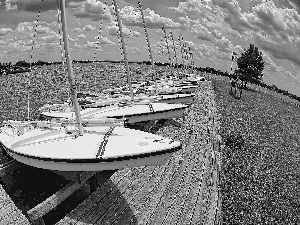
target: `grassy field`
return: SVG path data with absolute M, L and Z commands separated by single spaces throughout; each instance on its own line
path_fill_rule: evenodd
M 267 94 L 261 93 L 251 90 L 244 91 L 242 98 L 238 99 L 233 98 L 229 93 L 230 86 L 228 82 L 213 80 L 213 83 L 218 110 L 221 129 L 220 132 L 225 145 L 222 154 L 221 191 L 222 189 L 222 215 L 224 224 L 300 224 L 300 153 L 299 149 L 300 143 L 300 108 L 292 104 L 277 99 Z

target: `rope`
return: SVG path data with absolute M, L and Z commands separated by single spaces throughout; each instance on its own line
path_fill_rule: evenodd
M 166 43 L 168 56 L 169 56 L 168 60 L 169 60 L 168 62 L 169 64 L 170 69 L 172 65 L 171 66 L 172 63 L 170 54 L 168 41 L 165 28 L 163 23 L 162 28 L 163 33 L 164 31 L 164 36 Z
M 43 1 L 44 0 L 41 0 L 41 2 L 38 15 L 34 31 L 33 42 L 31 50 L 30 65 L 30 71 L 32 70 L 33 51 L 34 47 L 36 34 L 37 32 L 37 28 L 39 20 L 39 19 L 41 12 Z M 30 118 L 30 85 L 31 87 L 30 78 L 30 73 L 28 75 L 28 82 L 27 99 L 27 120 L 31 119 Z
M 183 35 L 182 34 L 178 37 L 179 45 L 180 45 L 181 59 L 182 68 L 184 69 L 185 65 L 184 56 L 184 51 L 182 43 L 183 45 L 182 41 L 183 43 Z
M 104 12 L 106 9 L 106 7 L 103 8 L 103 14 L 102 12 L 103 15 L 101 19 L 99 31 L 97 39 L 97 43 L 94 56 L 94 63 L 95 61 L 97 52 L 99 45 L 100 34 L 101 34 L 103 22 Z M 104 5 L 106 5 L 106 1 L 105 0 Z
M 64 75 L 66 71 L 65 68 L 65 59 L 64 55 L 65 55 L 63 46 L 62 45 L 61 25 L 61 19 L 59 7 L 59 3 L 58 0 L 57 1 L 57 5 L 58 9 L 57 20 L 59 29 L 58 29 L 60 45 L 61 49 L 62 65 L 63 69 L 63 73 Z M 67 91 L 68 99 L 70 99 L 70 95 L 69 91 Z M 66 82 L 66 90 L 68 90 L 68 85 L 69 85 L 67 81 Z
M 176 50 L 175 41 L 174 40 L 172 31 L 170 31 L 170 33 L 173 45 L 174 57 L 172 58 L 175 58 L 175 63 L 177 71 L 178 74 L 178 64 Z
M 61 28 L 61 12 L 59 6 L 59 0 L 57 0 L 58 13 L 57 15 L 58 25 L 59 29 L 58 29 L 60 45 L 61 49 L 62 65 L 63 69 L 63 73 L 64 75 L 66 74 L 65 63 L 66 58 L 64 57 L 65 55 L 64 49 L 62 45 L 62 41 Z M 69 90 L 68 86 L 69 84 L 67 80 L 67 79 L 65 80 L 66 84 L 66 90 Z M 71 96 L 70 98 L 70 93 L 71 92 L 67 91 L 67 99 L 70 100 Z M 68 120 L 68 125 L 72 124 L 71 123 L 71 120 Z M 71 104 L 72 106 L 72 102 L 71 100 Z
M 105 148 L 108 142 L 108 139 L 112 134 L 115 128 L 116 127 L 110 127 L 109 129 L 104 136 L 102 141 L 99 147 L 98 151 L 96 155 L 96 158 L 102 157 L 105 151 Z

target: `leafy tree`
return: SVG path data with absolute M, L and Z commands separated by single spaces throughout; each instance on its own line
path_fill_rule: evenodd
M 242 80 L 244 84 L 244 89 L 249 81 L 261 81 L 263 74 L 264 66 L 265 64 L 263 60 L 262 53 L 252 44 L 250 44 L 250 47 L 242 53 L 242 55 L 237 59 L 238 71 L 240 75 L 240 79 Z

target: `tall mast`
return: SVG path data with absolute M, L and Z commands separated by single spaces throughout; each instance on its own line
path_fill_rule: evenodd
M 135 100 L 134 99 L 133 92 L 129 70 L 127 55 L 126 47 L 123 35 L 122 27 L 120 19 L 117 5 L 116 0 L 113 0 L 113 2 L 115 9 L 117 20 L 118 25 L 120 33 L 120 35 L 122 46 L 123 53 L 125 64 L 127 76 L 127 80 L 129 85 L 131 101 Z
M 163 23 L 162 25 L 162 29 L 164 33 L 164 36 L 166 43 L 167 50 L 169 58 L 169 65 L 171 69 L 172 65 L 170 53 L 169 46 L 166 33 L 165 28 Z
M 72 62 L 69 51 L 69 45 L 67 31 L 66 15 L 65 8 L 65 0 L 60 0 L 61 20 L 62 24 L 63 38 L 65 53 L 66 60 L 68 71 L 68 77 L 70 86 L 71 98 L 72 102 L 74 106 L 75 113 L 77 125 L 78 125 L 79 133 L 82 136 L 84 133 L 80 112 L 80 108 L 78 102 L 76 88 L 76 86 L 73 73 Z
M 180 67 L 184 69 L 185 65 L 184 56 L 183 57 L 184 50 L 182 45 L 183 43 L 182 44 L 183 39 L 183 35 L 181 34 L 178 39 L 179 41 L 180 48 L 181 52 L 181 61 L 182 67 Z
M 149 37 L 147 32 L 146 25 L 144 18 L 143 10 L 140 2 L 138 2 L 138 5 L 141 12 L 141 15 L 144 27 L 144 30 L 146 37 L 149 53 L 150 58 L 152 67 L 154 82 L 155 80 L 155 85 L 156 95 L 158 95 L 158 91 L 156 77 L 155 71 L 153 58 L 151 48 Z
M 174 39 L 172 31 L 170 31 L 171 36 L 172 40 L 174 53 L 175 61 L 176 68 L 177 72 L 178 77 L 179 75 L 178 68 L 178 64 L 176 52 L 176 48 Z

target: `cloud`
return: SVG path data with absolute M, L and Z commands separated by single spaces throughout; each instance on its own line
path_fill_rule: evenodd
M 8 34 L 13 32 L 14 31 L 10 28 L 0 28 L 0 37 L 3 36 L 7 35 Z
M 220 51 L 223 52 L 227 53 L 232 52 L 233 48 L 233 46 L 230 40 L 227 39 L 223 37 L 222 39 L 215 39 L 215 43 L 214 41 L 215 46 L 217 46 Z
M 113 21 L 111 23 L 107 24 L 106 29 L 109 35 L 113 36 L 117 36 L 121 35 L 119 33 L 119 27 L 117 26 L 117 22 Z M 137 31 L 133 31 L 126 27 L 127 26 L 122 25 L 122 30 L 124 38 L 126 36 L 131 36 L 129 35 L 136 36 L 140 36 L 140 33 Z
M 79 39 L 85 39 L 87 37 L 83 34 L 80 34 L 76 37 Z
M 152 10 L 148 8 L 144 10 L 143 9 L 144 18 L 147 28 L 152 29 L 160 29 L 162 28 L 162 24 L 164 24 L 165 28 L 168 29 L 176 29 L 181 27 L 180 23 L 175 22 L 171 19 L 166 17 L 163 17 L 156 13 Z M 140 11 L 135 10 L 132 6 L 124 6 L 120 11 L 120 16 L 125 25 L 132 26 L 134 26 L 143 27 L 143 23 Z
M 84 2 L 78 11 L 73 14 L 76 18 L 85 18 L 89 19 L 93 21 L 98 21 L 103 20 L 112 21 L 112 19 L 111 10 L 109 6 L 99 1 L 93 0 L 88 0 Z
M 71 31 L 77 32 L 90 31 L 96 29 L 96 26 L 94 25 L 87 24 L 89 25 L 86 25 L 82 28 L 75 28 Z
M 6 9 L 4 10 L 9 11 L 14 10 L 32 12 L 39 12 L 41 5 L 41 1 L 39 0 L 7 0 L 4 2 Z M 57 10 L 57 0 L 46 0 L 48 1 L 43 1 L 42 7 L 42 11 L 55 10 Z M 66 0 L 66 7 L 74 8 L 78 7 L 78 4 L 82 4 L 80 3 L 86 1 L 84 0 Z
M 94 38 L 98 40 L 96 41 L 98 44 L 111 45 L 115 45 L 115 43 L 114 42 L 110 40 L 106 37 L 98 36 L 100 37 L 96 37 Z
M 190 29 L 191 32 L 195 33 L 197 38 L 202 40 L 209 41 L 213 41 L 214 39 L 214 35 L 209 31 L 207 27 L 203 26 L 199 21 L 194 21 L 194 22 Z
M 258 46 L 272 54 L 274 58 L 281 59 L 286 59 L 290 60 L 299 66 L 300 66 L 300 56 L 298 48 L 290 44 L 281 43 L 271 42 L 273 41 L 267 39 L 260 35 L 256 35 L 255 42 Z

